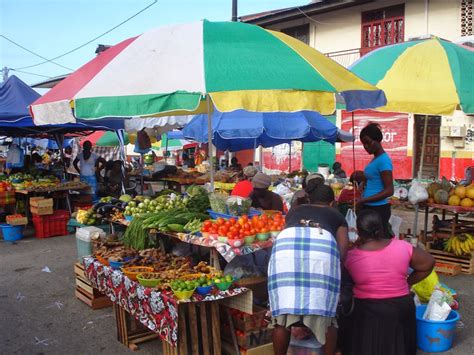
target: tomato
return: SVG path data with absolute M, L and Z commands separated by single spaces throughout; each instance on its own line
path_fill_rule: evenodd
M 228 233 L 228 228 L 225 226 L 221 226 L 220 228 L 219 226 L 218 233 L 219 235 L 224 236 Z
M 259 222 L 259 216 L 253 216 L 251 222 L 252 220 L 252 224 L 255 224 Z
M 245 222 L 245 220 L 241 217 L 239 217 L 237 221 L 237 222 L 239 225 L 243 225 Z
M 237 232 L 237 230 L 235 226 L 231 226 L 229 229 L 229 233 L 230 232 L 234 233 Z
M 251 229 L 251 225 L 249 223 L 245 223 L 242 228 L 244 229 L 242 230 L 249 231 Z
M 246 231 L 241 230 L 239 233 L 239 237 L 241 238 L 245 238 L 243 237 L 247 236 Z
M 235 225 L 236 223 L 236 219 L 234 218 L 230 218 L 229 221 L 231 225 Z
M 225 220 L 224 219 L 220 217 L 220 218 L 217 219 L 216 223 L 220 226 L 224 225 L 225 224 Z
M 210 229 L 210 233 L 217 234 L 218 232 L 219 227 L 216 225 L 212 225 Z
M 252 228 L 252 230 L 251 228 L 249 232 L 250 234 L 248 235 L 255 235 L 256 233 L 256 229 Z
M 265 228 L 260 229 L 260 233 L 267 233 L 270 231 L 268 229 L 264 227 Z
M 241 225 L 237 223 L 237 225 L 236 223 L 233 227 L 237 229 L 237 230 L 241 230 L 242 229 L 242 225 Z
M 201 232 L 209 232 L 210 229 L 209 228 L 211 227 L 203 225 L 201 229 Z
M 258 223 L 257 221 L 256 227 L 260 229 L 266 226 L 266 223 L 263 221 L 259 221 Z
M 203 226 L 206 227 L 210 227 L 212 225 L 212 221 L 210 220 L 206 220 L 205 222 L 204 220 Z

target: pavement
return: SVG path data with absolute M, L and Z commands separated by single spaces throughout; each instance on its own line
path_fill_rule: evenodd
M 93 310 L 74 297 L 75 281 L 73 267 L 77 257 L 74 235 L 41 239 L 27 237 L 14 244 L 0 241 L 0 354 L 132 354 L 130 350 L 117 341 L 114 316 L 110 307 L 100 310 Z M 442 277 L 442 281 L 458 291 L 462 321 L 458 325 L 454 347 L 444 354 L 474 354 L 474 339 L 473 335 L 474 317 L 474 275 L 460 275 L 453 277 Z M 160 340 L 154 340 L 139 346 L 138 354 L 162 354 Z

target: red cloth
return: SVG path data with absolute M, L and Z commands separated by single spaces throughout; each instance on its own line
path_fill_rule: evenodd
M 248 180 L 244 180 L 237 183 L 231 193 L 231 195 L 235 196 L 239 196 L 244 198 L 248 198 L 252 192 L 253 190 L 252 183 Z
M 361 195 L 360 190 L 344 188 L 341 192 L 338 198 L 338 203 L 353 203 L 354 199 L 354 196 L 356 201 L 360 199 Z

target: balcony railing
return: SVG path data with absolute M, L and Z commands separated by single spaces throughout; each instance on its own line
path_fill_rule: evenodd
M 360 54 L 361 50 L 358 48 L 354 49 L 352 49 L 325 53 L 326 56 L 330 58 L 347 68 L 348 67 L 360 58 Z

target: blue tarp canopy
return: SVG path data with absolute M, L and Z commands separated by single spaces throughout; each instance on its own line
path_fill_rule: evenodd
M 75 123 L 56 125 L 35 126 L 29 112 L 29 105 L 40 97 L 38 93 L 25 83 L 15 76 L 10 76 L 0 87 L 0 135 L 9 136 L 35 136 L 61 134 L 73 134 L 89 132 L 97 130 L 118 130 L 124 128 L 123 120 L 119 119 L 105 119 L 90 121 L 82 121 Z
M 334 144 L 337 140 L 349 141 L 353 139 L 350 133 L 338 130 L 336 126 L 320 114 L 312 111 L 302 111 L 290 113 L 279 112 L 271 113 L 257 113 L 240 110 L 227 113 L 215 111 L 212 116 L 212 130 L 213 144 L 220 150 L 228 150 L 232 152 L 249 149 L 253 149 L 259 146 L 266 147 L 272 147 L 280 144 L 289 143 L 293 141 L 312 142 L 323 140 Z M 184 138 L 203 143 L 208 141 L 208 115 L 197 115 L 183 129 Z

